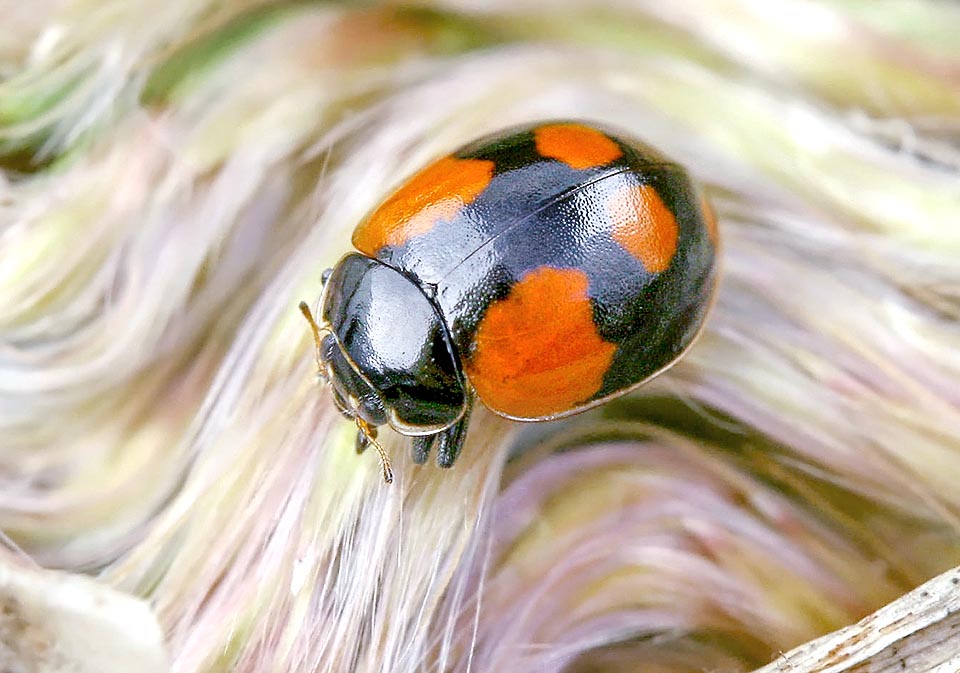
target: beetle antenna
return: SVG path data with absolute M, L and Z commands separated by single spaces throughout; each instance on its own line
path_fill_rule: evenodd
M 376 430 L 365 421 L 358 415 L 354 418 L 359 429 L 369 440 L 378 452 L 384 481 L 389 485 L 393 482 L 394 477 L 390 461 L 385 451 L 376 439 Z
M 311 328 L 315 345 L 315 358 L 317 366 L 317 370 L 318 374 L 323 372 L 323 368 L 320 357 L 321 351 L 321 343 L 320 330 L 309 307 L 306 302 L 302 301 L 299 304 L 299 309 L 309 324 Z

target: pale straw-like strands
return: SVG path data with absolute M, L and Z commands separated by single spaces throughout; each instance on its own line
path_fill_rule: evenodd
M 125 2 L 42 6 L 0 45 L 0 148 L 8 159 L 0 190 L 0 526 L 40 564 L 94 573 L 101 581 L 147 599 L 161 619 L 175 671 L 343 671 L 644 670 L 749 669 L 805 639 L 849 623 L 959 560 L 956 536 L 958 419 L 958 243 L 957 67 L 955 51 L 870 9 L 790 0 L 797 29 L 755 1 L 689 3 L 561 3 L 433 4 L 433 11 L 180 3 L 132 12 Z M 321 272 L 348 249 L 348 232 L 388 191 L 431 159 L 490 130 L 534 118 L 585 117 L 624 127 L 682 161 L 709 188 L 720 213 L 724 240 L 722 289 L 707 332 L 682 365 L 629 399 L 560 425 L 519 428 L 480 411 L 461 461 L 450 471 L 411 465 L 405 441 L 385 433 L 398 479 L 384 487 L 373 455 L 353 455 L 354 426 L 338 418 L 312 377 L 311 341 L 296 302 L 316 300 Z M 957 25 L 953 10 L 942 3 L 916 2 L 916 25 Z

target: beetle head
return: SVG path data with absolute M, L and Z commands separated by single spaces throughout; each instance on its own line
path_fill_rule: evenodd
M 433 434 L 451 426 L 463 415 L 466 403 L 464 379 L 441 317 L 433 305 L 412 280 L 380 262 L 351 252 L 343 258 L 327 276 L 318 316 L 321 327 L 316 328 L 318 375 L 330 383 L 336 405 L 348 418 L 358 418 L 370 426 L 388 424 L 404 435 Z M 308 307 L 300 308 L 312 322 Z
M 330 385 L 334 402 L 341 413 L 349 419 L 359 418 L 369 425 L 375 427 L 387 423 L 385 404 L 378 391 L 358 373 L 357 369 L 348 359 L 332 333 L 326 333 L 320 344 L 318 377 Z

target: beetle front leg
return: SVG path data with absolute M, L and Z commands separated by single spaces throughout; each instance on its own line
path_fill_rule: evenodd
M 437 442 L 437 465 L 444 468 L 450 468 L 458 457 L 467 433 L 467 428 L 472 409 L 472 396 L 468 395 L 464 414 L 456 423 L 439 435 Z
M 370 440 L 366 433 L 365 434 L 362 430 L 358 430 L 355 442 L 355 448 L 357 454 L 363 454 L 370 444 Z
M 415 464 L 423 464 L 428 460 L 429 453 L 437 438 L 437 434 L 414 436 L 412 439 L 412 458 Z

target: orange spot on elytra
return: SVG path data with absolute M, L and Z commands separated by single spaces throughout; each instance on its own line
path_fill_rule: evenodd
M 570 410 L 588 400 L 599 391 L 617 347 L 601 338 L 593 321 L 592 307 L 588 295 L 588 277 L 582 270 L 543 267 L 530 272 L 514 285 L 507 297 L 494 303 L 487 309 L 475 335 L 475 349 L 465 367 L 468 377 L 485 405 L 498 412 L 517 418 L 539 418 Z
M 383 247 L 401 245 L 411 237 L 428 232 L 440 221 L 453 219 L 465 205 L 472 202 L 489 184 L 493 177 L 494 163 L 488 160 L 447 157 L 437 161 L 415 175 L 390 197 L 364 222 L 354 232 L 352 241 L 355 247 L 365 254 L 374 255 Z
M 623 152 L 617 143 L 599 131 L 580 124 L 554 124 L 537 128 L 534 133 L 537 152 L 542 156 L 562 161 L 574 169 L 584 169 L 607 164 L 622 156 Z
M 654 187 L 647 185 L 631 185 L 614 193 L 607 201 L 607 210 L 611 220 L 613 238 L 631 254 L 639 260 L 650 273 L 658 273 L 667 270 L 676 252 L 679 230 L 675 217 L 666 206 Z

